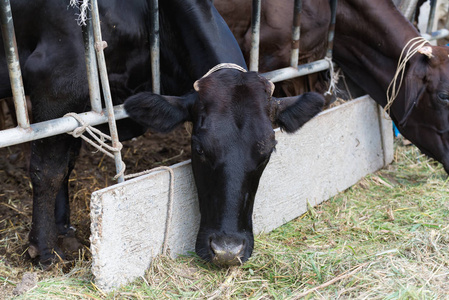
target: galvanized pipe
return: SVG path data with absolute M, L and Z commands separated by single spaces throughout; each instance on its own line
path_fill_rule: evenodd
M 449 36 L 449 30 L 445 28 L 435 31 L 432 31 L 430 35 L 426 33 L 422 34 L 423 35 L 421 36 L 430 41 L 432 40 L 436 40 L 444 38 L 448 36 Z
M 328 39 L 328 47 L 326 55 L 326 57 L 331 58 L 332 58 L 333 46 L 334 36 L 335 30 L 336 18 L 337 0 L 330 0 L 331 10 L 331 20 L 329 28 Z
M 160 52 L 159 21 L 159 17 L 158 0 L 152 0 L 151 14 L 152 16 L 152 30 L 150 34 L 150 47 L 151 63 L 152 81 L 152 85 L 153 93 L 160 94 L 161 89 L 160 84 Z
M 250 65 L 249 69 L 256 72 L 258 71 L 259 63 L 259 55 L 260 33 L 260 26 L 261 4 L 261 0 L 252 0 L 252 14 L 251 25 L 252 31 L 251 40 L 250 61 Z
M 83 34 L 85 50 L 85 57 L 87 72 L 87 76 L 89 87 L 89 91 L 91 106 L 92 111 L 99 113 L 102 111 L 101 97 L 96 56 L 95 52 L 94 43 L 95 43 L 94 39 L 92 19 L 91 11 L 88 9 L 86 10 L 87 16 L 86 24 L 83 28 Z
M 20 66 L 19 57 L 15 35 L 14 27 L 10 3 L 10 0 L 0 0 L 0 14 L 2 33 L 9 74 L 17 118 L 17 122 L 20 128 L 30 128 L 30 123 L 27 111 L 26 99 L 25 95 Z
M 299 57 L 300 35 L 300 22 L 302 10 L 302 0 L 295 0 L 294 5 L 293 27 L 292 28 L 292 45 L 290 65 L 292 67 L 297 67 L 298 65 Z
M 93 28 L 95 43 L 95 49 L 97 54 L 97 58 L 100 76 L 105 103 L 112 143 L 112 147 L 118 148 L 120 144 L 116 125 L 112 100 L 109 83 L 105 59 L 104 54 L 105 43 L 102 39 L 101 32 L 99 15 L 98 4 L 97 0 L 91 0 L 92 6 L 92 14 Z M 115 151 L 114 154 L 117 174 L 119 174 L 122 169 L 123 164 L 120 151 Z M 117 178 L 119 183 L 124 181 L 124 177 L 123 174 Z
M 72 117 L 63 117 L 47 121 L 31 124 L 29 128 L 25 129 L 18 127 L 0 131 L 0 148 L 18 144 L 61 134 L 72 131 L 78 127 L 79 127 L 79 123 Z M 92 112 L 86 112 L 78 114 L 85 123 L 94 126 L 108 122 L 107 111 L 102 109 L 101 113 Z M 127 118 L 127 115 L 122 105 L 114 106 L 114 113 L 116 120 Z
M 432 34 L 434 21 L 436 8 L 437 0 L 430 0 L 430 5 L 429 17 L 427 25 L 426 33 L 430 35 Z
M 322 71 L 329 69 L 329 62 L 324 59 L 316 61 L 310 63 L 299 65 L 295 68 L 293 67 L 289 67 L 268 72 L 260 74 L 273 82 L 279 82 L 285 80 L 294 78 L 310 74 Z

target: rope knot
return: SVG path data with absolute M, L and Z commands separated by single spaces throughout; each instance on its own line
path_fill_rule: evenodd
M 331 57 L 325 57 L 324 59 L 329 63 L 330 81 L 328 90 L 323 94 L 326 95 L 332 95 L 336 88 L 336 85 L 337 81 L 335 78 L 335 74 L 333 62 Z
M 72 112 L 73 113 L 68 113 L 63 117 L 73 117 L 81 125 L 72 131 L 67 133 L 76 138 L 80 137 L 99 151 L 114 159 L 116 157 L 110 152 L 120 152 L 123 146 L 119 141 L 114 147 L 109 145 L 104 141 L 112 141 L 112 138 L 108 135 L 88 124 L 77 114 Z M 114 180 L 116 180 L 125 173 L 126 165 L 122 162 L 121 170 L 114 176 Z M 89 133 L 89 134 L 98 144 L 93 141 L 84 135 L 85 132 Z

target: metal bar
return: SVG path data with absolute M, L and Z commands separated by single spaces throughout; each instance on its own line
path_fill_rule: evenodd
M 159 15 L 158 0 L 152 0 L 152 30 L 150 35 L 151 61 L 152 83 L 153 93 L 160 94 L 161 89 L 160 84 L 160 48 L 159 25 Z
M 294 5 L 294 15 L 293 19 L 292 38 L 292 45 L 290 65 L 291 67 L 295 67 L 298 65 L 299 57 L 300 35 L 300 22 L 302 10 L 302 0 L 295 0 Z
M 401 1 L 400 5 L 398 7 L 403 15 L 410 21 L 411 21 L 414 19 L 415 11 L 416 13 L 416 8 L 418 1 L 419 0 L 409 0 L 407 1 Z
M 427 25 L 426 33 L 430 35 L 431 35 L 432 31 L 433 31 L 433 27 L 435 14 L 437 1 L 435 0 L 430 0 L 430 5 L 429 17 Z
M 299 65 L 295 68 L 293 67 L 289 67 L 268 72 L 260 74 L 273 82 L 279 82 L 285 80 L 294 78 L 310 74 L 322 71 L 329 69 L 329 62 L 324 59 L 316 61 L 307 64 Z
M 101 97 L 96 56 L 95 52 L 94 43 L 95 43 L 94 39 L 92 19 L 91 11 L 88 8 L 87 12 L 87 17 L 86 24 L 83 28 L 83 34 L 85 50 L 85 57 L 87 72 L 87 76 L 89 87 L 89 91 L 91 106 L 92 110 L 98 113 L 102 111 Z
M 444 38 L 448 36 L 449 36 L 449 30 L 444 28 L 439 30 L 431 32 L 431 34 L 430 35 L 426 33 L 422 34 L 423 35 L 421 36 L 430 41 L 432 40 L 436 40 Z
M 69 132 L 79 127 L 79 123 L 72 117 L 63 117 L 47 121 L 31 124 L 29 128 L 25 129 L 17 127 L 0 131 L 0 148 L 18 144 Z M 85 123 L 94 126 L 108 122 L 107 111 L 103 109 L 101 113 L 92 112 L 86 112 L 78 114 Z M 127 118 L 127 115 L 122 104 L 114 107 L 114 113 L 116 120 Z
M 252 14 L 251 25 L 252 31 L 251 40 L 250 63 L 250 71 L 258 71 L 259 63 L 259 55 L 260 33 L 260 26 L 261 4 L 261 0 L 252 0 Z
M 329 27 L 328 40 L 328 47 L 326 55 L 326 57 L 331 58 L 332 58 L 333 47 L 334 35 L 335 30 L 336 18 L 337 0 L 332 0 L 330 1 L 331 9 L 331 22 Z
M 19 57 L 15 35 L 14 27 L 10 3 L 10 0 L 0 0 L 0 13 L 2 33 L 9 74 L 14 101 L 18 125 L 22 128 L 30 128 L 30 123 L 27 111 L 26 99 L 25 95 L 20 66 Z
M 96 51 L 99 70 L 103 93 L 108 119 L 109 128 L 111 136 L 112 142 L 112 147 L 118 148 L 120 144 L 119 142 L 118 133 L 115 121 L 112 99 L 110 91 L 109 83 L 106 65 L 103 48 L 105 47 L 104 43 L 102 39 L 101 32 L 97 0 L 92 0 L 92 13 L 93 29 L 95 40 L 95 47 Z M 119 174 L 122 168 L 123 164 L 120 151 L 115 151 L 114 154 L 117 174 Z M 118 179 L 119 183 L 124 181 L 123 173 Z

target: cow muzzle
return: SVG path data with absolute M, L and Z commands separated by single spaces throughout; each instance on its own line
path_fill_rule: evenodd
M 210 239 L 210 246 L 212 254 L 212 262 L 217 265 L 226 267 L 229 266 L 241 265 L 243 262 L 245 252 L 246 244 L 244 240 L 227 236 L 223 236 L 221 237 L 215 237 Z

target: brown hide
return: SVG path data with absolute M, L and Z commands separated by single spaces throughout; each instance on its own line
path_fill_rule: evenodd
M 333 59 L 343 70 L 345 75 L 350 78 L 383 107 L 387 102 L 386 91 L 395 73 L 401 52 L 409 40 L 420 35 L 414 26 L 402 16 L 391 0 L 338 0 Z M 402 87 L 391 108 L 390 115 L 398 126 L 401 133 L 428 155 L 443 163 L 445 169 L 449 174 L 449 104 L 448 100 L 449 86 L 449 48 L 432 46 L 432 59 L 417 53 L 408 62 Z M 260 53 L 259 72 L 270 71 L 277 68 L 289 66 L 294 0 L 285 0 L 269 1 L 262 1 Z M 327 47 L 328 28 L 330 21 L 330 9 L 328 0 L 303 0 L 303 11 L 301 17 L 301 34 L 299 64 L 323 58 Z M 250 48 L 250 34 L 251 0 L 215 0 L 215 4 L 237 38 L 247 60 Z M 319 74 L 291 80 L 278 84 L 277 93 L 291 94 L 303 92 L 310 89 L 320 92 L 325 91 L 326 83 Z
M 260 57 L 259 72 L 265 72 L 290 66 L 290 58 L 293 11 L 293 0 L 272 1 L 262 0 L 260 46 Z M 326 52 L 327 44 L 327 34 L 330 21 L 330 8 L 327 0 L 313 0 L 311 1 L 303 1 L 303 7 L 302 20 L 308 20 L 301 23 L 301 38 L 299 60 L 300 65 L 323 58 Z M 249 55 L 251 47 L 251 8 L 252 0 L 215 0 L 214 4 L 227 23 L 234 34 L 241 48 L 247 62 L 249 62 Z M 322 74 L 315 74 L 288 80 L 277 85 L 276 96 L 288 96 L 297 95 L 309 91 L 324 92 L 327 86 L 323 79 Z

